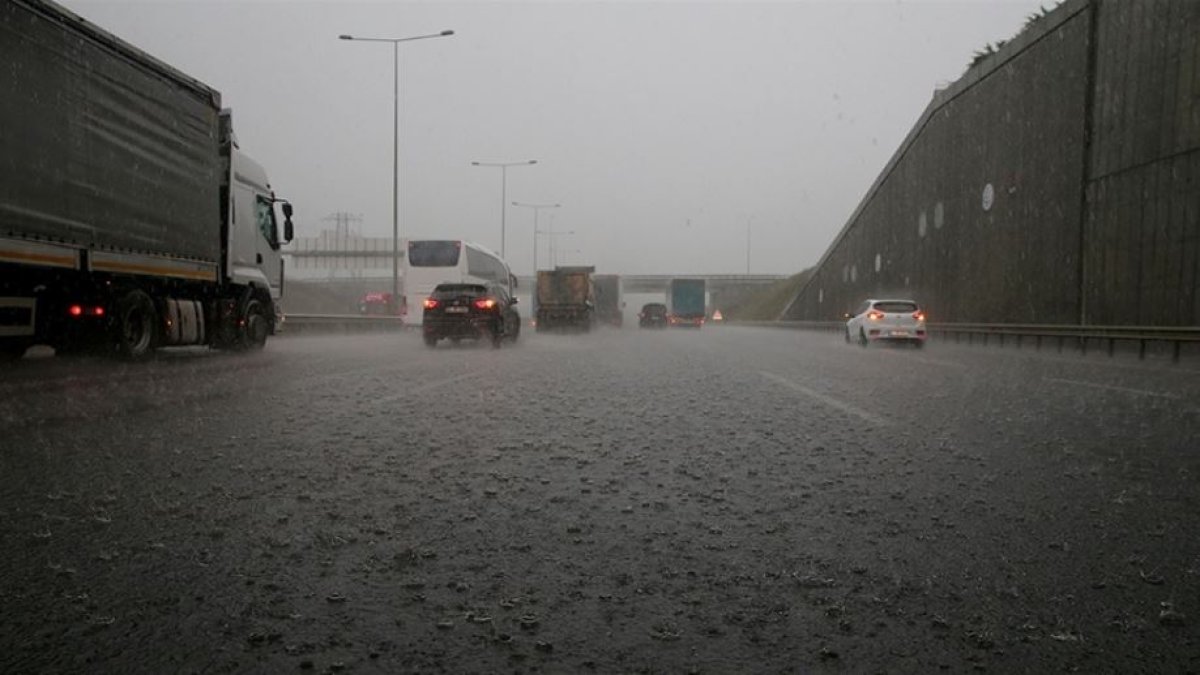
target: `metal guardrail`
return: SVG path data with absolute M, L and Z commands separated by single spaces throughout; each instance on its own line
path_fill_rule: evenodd
M 285 314 L 278 331 L 283 335 L 292 333 L 318 331 L 342 331 L 403 330 L 410 327 L 399 317 L 371 315 L 335 315 L 313 314 Z
M 977 336 L 985 346 L 993 339 L 1002 347 L 1006 340 L 1014 341 L 1019 349 L 1026 340 L 1034 341 L 1035 348 L 1040 349 L 1046 339 L 1056 342 L 1058 351 L 1062 351 L 1064 344 L 1070 341 L 1083 353 L 1087 353 L 1090 341 L 1106 344 L 1108 356 L 1113 356 L 1117 342 L 1137 342 L 1139 359 L 1144 359 L 1148 343 L 1169 343 L 1173 361 L 1179 361 L 1183 344 L 1200 343 L 1200 327 L 1110 326 L 956 323 L 930 323 L 927 327 L 932 334 L 946 337 L 953 335 L 956 342 L 962 342 L 964 335 L 968 344 L 974 343 Z
M 928 323 L 927 328 L 930 334 L 945 339 L 952 337 L 956 343 L 979 344 L 986 345 L 993 342 L 1001 346 L 1010 341 L 1019 348 L 1029 341 L 1039 350 L 1046 341 L 1055 342 L 1059 353 L 1069 344 L 1086 354 L 1090 344 L 1100 343 L 1105 345 L 1109 356 L 1113 356 L 1118 342 L 1137 342 L 1139 359 L 1145 359 L 1148 344 L 1159 343 L 1169 344 L 1173 361 L 1179 361 L 1182 347 L 1187 344 L 1200 344 L 1200 326 L 1097 326 L 1034 324 L 940 323 Z M 730 321 L 731 325 L 742 325 L 793 329 L 843 331 L 846 323 L 840 321 Z

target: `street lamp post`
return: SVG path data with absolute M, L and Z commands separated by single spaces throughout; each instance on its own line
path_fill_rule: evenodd
M 507 208 L 506 187 L 506 174 L 507 168 L 511 166 L 532 165 L 537 164 L 537 159 L 517 162 L 483 162 L 475 161 L 471 162 L 472 166 L 489 167 L 501 167 L 502 179 L 501 222 L 501 245 L 500 249 L 502 258 L 506 258 L 506 212 Z
M 542 209 L 555 208 L 560 208 L 561 204 L 556 203 L 548 204 L 537 204 L 518 202 L 514 201 L 511 205 L 532 209 L 534 213 L 533 259 L 533 275 L 536 286 L 537 264 L 537 255 L 538 249 L 537 245 L 538 225 L 538 214 Z
M 539 232 L 549 237 L 548 249 L 548 254 L 550 258 L 550 265 L 552 268 L 557 266 L 558 244 L 557 237 L 564 236 L 571 236 L 577 234 L 573 231 L 555 232 L 553 225 L 553 219 L 551 219 L 550 225 L 547 231 Z
M 396 303 L 399 296 L 399 234 L 398 201 L 398 85 L 398 51 L 399 43 L 418 40 L 443 37 L 454 35 L 453 30 L 445 30 L 439 33 L 399 38 L 378 38 L 358 37 L 346 34 L 339 35 L 339 39 L 351 41 L 391 43 L 393 47 L 393 72 L 394 76 L 393 103 L 393 183 L 392 187 L 393 261 L 393 273 L 392 294 L 389 303 L 389 313 L 395 315 L 398 309 Z

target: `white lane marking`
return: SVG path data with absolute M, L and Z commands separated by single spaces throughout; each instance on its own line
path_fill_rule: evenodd
M 407 389 L 395 395 L 374 399 L 374 403 L 379 404 L 392 402 L 412 395 L 422 393 L 440 387 L 483 375 L 484 371 L 475 371 L 421 384 Z
M 759 372 L 762 376 L 786 387 L 815 399 L 829 406 L 858 417 L 877 426 L 886 426 L 890 424 L 886 419 L 821 393 L 814 391 L 776 374 L 765 372 Z
M 1061 383 L 1097 389 L 1122 392 L 1136 395 L 1178 400 L 1180 397 L 1176 395 L 1113 385 L 1108 385 L 1077 380 L 1061 378 L 1043 377 L 1045 381 Z

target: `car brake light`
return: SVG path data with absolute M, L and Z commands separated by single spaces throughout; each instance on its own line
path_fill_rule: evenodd
M 72 316 L 81 316 L 83 313 L 83 307 L 79 305 L 71 305 L 68 310 L 69 314 Z
M 916 311 L 912 316 L 915 320 L 920 321 L 925 321 L 925 314 L 921 311 Z
M 423 301 L 423 307 L 426 309 L 434 309 L 440 305 L 439 301 L 432 298 L 428 298 Z
M 478 299 L 474 302 L 474 306 L 478 309 L 484 310 L 488 310 L 493 309 L 496 305 L 496 301 L 492 298 L 481 298 L 483 299 Z
M 867 314 L 869 320 L 876 321 L 882 320 L 885 316 L 884 313 L 876 311 L 872 311 Z
M 98 306 L 92 309 L 95 316 L 104 316 L 105 312 L 104 308 Z

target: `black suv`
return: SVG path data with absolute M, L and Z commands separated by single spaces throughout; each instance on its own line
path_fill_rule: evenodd
M 668 321 L 668 311 L 666 305 L 661 303 L 649 303 L 644 305 L 639 313 L 639 328 L 666 328 Z
M 423 301 L 424 310 L 422 331 L 425 344 L 434 348 L 440 339 L 446 338 L 457 344 L 462 339 L 489 339 L 494 347 L 499 348 L 504 339 L 517 340 L 520 329 L 520 318 L 515 308 L 517 301 L 502 287 L 497 284 L 476 284 L 446 283 L 437 286 L 429 298 Z

